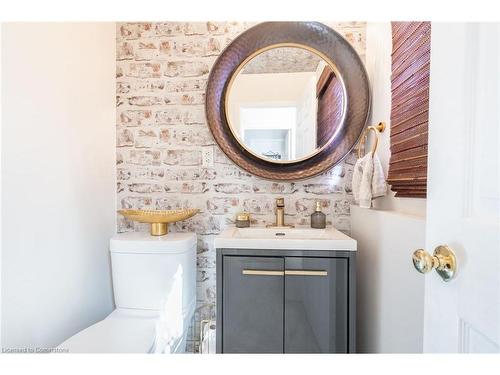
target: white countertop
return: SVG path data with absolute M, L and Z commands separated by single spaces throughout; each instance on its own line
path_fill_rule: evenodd
M 357 241 L 334 228 L 319 229 L 307 228 L 272 228 L 258 227 L 242 228 L 230 227 L 216 237 L 214 243 L 216 249 L 252 249 L 275 250 L 332 250 L 357 251 Z

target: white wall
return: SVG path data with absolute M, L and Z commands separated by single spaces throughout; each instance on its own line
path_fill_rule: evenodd
M 294 159 L 304 157 L 308 155 L 316 149 L 317 139 L 317 111 L 318 103 L 316 95 L 316 87 L 317 79 L 313 75 L 303 90 L 303 94 L 297 103 L 297 114 L 295 135 L 295 139 L 294 143 L 295 147 Z
M 351 209 L 351 236 L 358 241 L 357 270 L 358 278 L 357 293 L 357 335 L 357 350 L 363 353 L 421 353 L 423 346 L 424 277 L 415 271 L 411 259 L 411 255 L 414 249 L 425 247 L 425 219 L 420 216 L 387 211 L 365 209 L 354 206 Z
M 2 239 L 2 215 L 0 214 L 0 349 L 2 346 L 2 296 L 2 271 L 1 273 L 2 267 L 2 250 L 1 252 L 2 246 L 1 247 Z M 0 213 L 3 211 L 1 195 L 2 197 L 2 175 L 0 172 Z M 2 127 L 0 127 L 0 167 L 2 164 L 2 154 L 1 150 L 2 138 Z M 0 72 L 2 68 L 3 54 L 2 48 L 0 48 Z M 1 90 L 0 91 L 0 114 L 2 113 L 2 109 Z M 2 39 L 3 34 L 2 33 L 3 29 L 4 28 L 0 27 L 0 41 L 4 39 Z M 2 87 L 2 75 L 0 74 L 0 87 Z
M 425 245 L 425 199 L 403 198 L 395 198 L 393 193 L 389 191 L 388 196 L 374 200 L 374 209 L 361 209 L 356 206 L 351 206 L 351 234 L 358 242 L 358 349 L 362 352 L 382 353 L 405 352 L 422 352 L 424 278 L 414 270 L 411 261 L 412 251 Z M 379 135 L 378 152 L 386 177 L 390 155 L 391 60 L 392 44 L 391 26 L 389 22 L 367 24 L 366 66 L 370 79 L 372 90 L 372 108 L 371 123 L 385 122 L 387 126 L 385 132 Z
M 108 241 L 115 231 L 115 79 L 115 25 L 111 23 L 19 23 L 4 24 L 2 35 L 2 234 L 2 347 L 54 347 L 78 331 L 102 318 L 113 309 L 112 289 L 108 251 Z
M 309 80 L 316 75 L 314 72 L 296 72 L 294 73 L 276 73 L 254 74 L 239 74 L 233 83 L 229 100 L 230 113 L 232 125 L 238 130 L 240 126 L 240 107 L 263 106 L 296 106 L 302 97 L 304 92 L 304 88 L 309 87 Z

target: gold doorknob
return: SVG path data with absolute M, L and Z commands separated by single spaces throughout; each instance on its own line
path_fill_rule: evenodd
M 433 269 L 436 269 L 436 271 L 444 281 L 449 281 L 455 276 L 456 270 L 456 258 L 454 252 L 447 245 L 440 245 L 434 250 L 434 254 L 431 255 L 423 249 L 419 249 L 414 252 L 412 258 L 415 269 L 419 272 L 424 274 L 429 272 Z

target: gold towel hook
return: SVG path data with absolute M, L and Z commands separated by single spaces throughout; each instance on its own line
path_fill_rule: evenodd
M 375 135 L 375 140 L 373 144 L 371 152 L 373 156 L 376 150 L 377 150 L 378 144 L 379 139 L 378 134 L 384 131 L 386 126 L 384 122 L 379 122 L 378 125 L 370 126 L 364 131 L 362 136 L 360 142 L 358 150 L 358 158 L 361 158 L 361 151 L 369 134 L 368 135 L 369 131 L 373 131 Z

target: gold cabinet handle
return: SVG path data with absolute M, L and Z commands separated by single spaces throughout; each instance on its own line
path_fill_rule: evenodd
M 439 245 L 434 251 L 433 255 L 430 254 L 423 249 L 419 249 L 414 252 L 412 258 L 415 269 L 419 272 L 423 274 L 427 273 L 434 269 L 444 281 L 450 281 L 455 275 L 457 266 L 456 257 L 452 249 L 445 245 Z
M 285 275 L 296 276 L 327 276 L 329 272 L 322 270 L 287 270 L 283 271 L 273 270 L 264 270 L 248 269 L 244 269 L 242 272 L 243 275 L 264 276 L 281 276 Z
M 263 270 L 247 269 L 243 269 L 242 274 L 245 275 L 264 276 L 282 276 L 284 275 L 284 271 L 270 270 Z
M 285 270 L 284 273 L 285 275 L 296 276 L 327 276 L 329 272 L 322 270 Z

